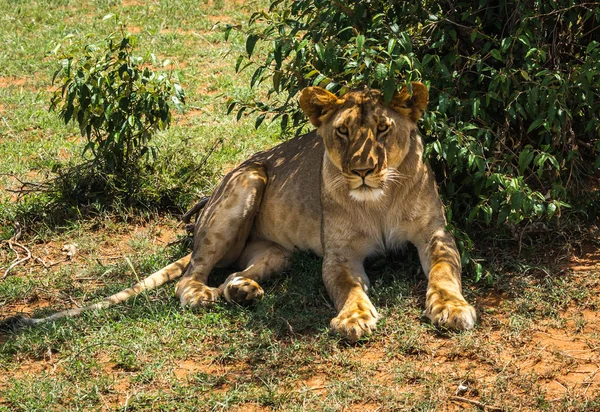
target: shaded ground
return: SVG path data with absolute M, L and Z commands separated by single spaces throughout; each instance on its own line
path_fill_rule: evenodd
M 492 288 L 467 283 L 467 296 L 474 302 L 480 318 L 477 328 L 469 333 L 444 335 L 434 330 L 419 317 L 425 286 L 416 268 L 402 265 L 403 257 L 392 257 L 392 264 L 370 264 L 374 300 L 384 316 L 375 335 L 351 347 L 326 333 L 328 320 L 334 315 L 318 277 L 319 259 L 299 255 L 292 271 L 267 286 L 269 297 L 255 308 L 245 309 L 224 305 L 202 314 L 182 311 L 172 296 L 172 286 L 118 309 L 36 330 L 2 335 L 4 372 L 0 377 L 0 406 L 22 409 L 15 396 L 33 395 L 40 381 L 63 381 L 65 393 L 52 401 L 63 405 L 62 396 L 73 396 L 72 378 L 79 384 L 102 381 L 106 386 L 92 405 L 101 409 L 124 408 L 153 409 L 162 404 L 205 410 L 300 410 L 304 408 L 330 410 L 377 410 L 410 409 L 455 410 L 486 408 L 538 410 L 590 410 L 598 407 L 600 376 L 598 305 L 600 255 L 594 245 L 586 243 L 579 251 L 557 256 L 561 266 L 532 266 L 519 273 L 503 274 Z M 32 254 L 57 264 L 47 269 L 31 261 L 3 282 L 32 281 L 25 294 L 7 298 L 6 290 L 0 290 L 7 301 L 0 310 L 0 317 L 35 312 L 47 307 L 57 309 L 93 300 L 113 289 L 112 284 L 128 284 L 114 275 L 119 270 L 127 272 L 126 266 L 107 262 L 145 253 L 160 253 L 178 232 L 173 221 L 99 232 L 72 240 L 99 246 L 92 251 L 84 247 L 73 260 L 65 260 L 59 246 L 62 240 L 31 245 Z M 101 269 L 116 268 L 112 275 L 90 275 L 85 267 L 95 260 Z M 42 283 L 30 280 L 38 271 L 44 272 Z M 398 263 L 405 275 L 398 275 Z M 186 397 L 191 390 L 196 398 Z

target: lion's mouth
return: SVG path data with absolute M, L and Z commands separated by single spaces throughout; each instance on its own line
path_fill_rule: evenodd
M 354 200 L 364 202 L 371 201 L 375 201 L 379 199 L 384 193 L 383 189 L 379 187 L 372 187 L 364 183 L 357 188 L 351 189 L 349 192 L 350 197 Z

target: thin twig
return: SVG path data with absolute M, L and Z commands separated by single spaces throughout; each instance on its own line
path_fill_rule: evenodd
M 17 254 L 17 260 L 12 263 L 5 271 L 2 279 L 6 278 L 11 270 L 18 265 L 28 260 L 32 257 L 30 250 L 24 246 L 18 243 L 9 241 L 8 243 L 10 248 L 16 253 L 18 253 L 13 249 L 12 245 L 18 246 L 25 250 L 27 254 L 27 256 L 21 259 L 18 258 L 19 255 Z
M 560 386 L 568 393 L 569 391 L 570 390 L 561 383 L 561 382 L 556 379 L 554 379 L 555 384 L 556 383 Z
M 167 244 L 168 247 L 178 244 L 179 244 L 187 240 L 187 238 L 183 237 L 169 242 Z
M 50 267 L 42 258 L 35 256 L 34 259 L 35 260 L 42 264 L 45 269 L 48 269 Z
M 3 279 L 6 278 L 11 270 L 18 265 L 28 260 L 32 257 L 31 251 L 23 245 L 17 242 L 21 235 L 22 231 L 21 225 L 17 222 L 15 222 L 15 234 L 6 242 L 11 250 L 16 254 L 16 257 L 12 264 L 4 271 Z M 21 259 L 19 253 L 15 250 L 14 245 L 20 248 L 26 252 L 27 256 Z
M 218 147 L 220 145 L 223 143 L 223 138 L 217 138 L 213 143 L 210 149 L 208 150 L 200 161 L 198 165 L 191 173 L 189 173 L 187 177 L 183 179 L 183 183 L 186 183 L 192 176 L 200 171 L 204 166 L 205 168 L 206 163 L 210 157 Z
M 587 386 L 583 394 L 584 397 L 586 395 L 588 390 L 594 381 L 594 379 L 599 369 L 597 368 L 596 370 L 592 372 L 588 378 L 583 380 L 582 385 L 587 383 Z M 588 380 L 588 382 L 585 381 Z

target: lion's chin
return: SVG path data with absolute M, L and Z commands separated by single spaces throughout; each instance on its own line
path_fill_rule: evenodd
M 379 188 L 372 188 L 364 185 L 356 189 L 350 190 L 349 194 L 352 199 L 361 202 L 372 202 L 376 201 L 382 197 L 384 193 L 383 189 Z

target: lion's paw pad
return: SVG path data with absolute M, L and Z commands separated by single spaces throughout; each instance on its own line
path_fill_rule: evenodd
M 468 330 L 473 328 L 477 319 L 475 309 L 463 299 L 451 299 L 453 300 L 431 299 L 426 304 L 425 316 L 428 317 L 435 326 L 445 328 L 456 330 Z
M 247 305 L 263 298 L 264 292 L 260 285 L 252 279 L 241 276 L 237 276 L 227 282 L 223 290 L 223 295 L 228 302 L 236 303 L 242 305 Z
M 378 315 L 374 307 L 371 306 L 364 309 L 342 310 L 339 315 L 331 320 L 330 326 L 332 331 L 340 335 L 351 342 L 355 342 L 363 336 L 371 333 L 375 330 L 378 317 Z
M 182 306 L 194 308 L 199 307 L 206 307 L 214 305 L 219 298 L 220 294 L 218 289 L 207 286 L 201 282 L 193 279 L 183 279 L 177 284 L 176 291 L 176 295 L 180 300 Z

